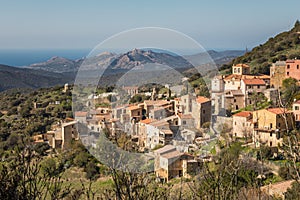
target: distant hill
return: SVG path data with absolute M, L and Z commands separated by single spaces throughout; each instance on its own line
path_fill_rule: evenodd
M 74 78 L 74 74 L 64 74 L 60 73 L 46 72 L 43 70 L 24 69 L 20 68 L 13 67 L 5 65 L 0 65 L 0 91 L 2 91 L 14 88 L 35 88 L 48 87 L 57 85 L 61 85 L 68 82 L 72 82 Z
M 126 53 L 118 55 L 108 52 L 104 52 L 96 56 L 90 57 L 84 60 L 85 70 L 95 70 L 102 67 L 109 65 L 108 69 L 113 71 L 122 70 L 129 70 L 133 68 L 141 69 L 146 65 L 144 64 L 155 63 L 165 65 L 167 65 L 173 68 L 192 68 L 191 64 L 186 61 L 190 61 L 195 65 L 199 65 L 206 64 L 212 61 L 207 57 L 207 53 L 201 53 L 193 55 L 184 56 L 180 56 L 172 55 L 168 53 L 164 52 L 158 52 L 150 50 L 145 50 L 135 49 Z M 42 70 L 59 73 L 76 72 L 79 68 L 83 61 L 83 59 L 75 60 L 75 61 L 60 57 L 52 57 L 52 58 L 44 62 L 33 64 L 24 68 Z M 227 63 L 236 57 L 244 54 L 244 51 L 240 51 L 232 50 L 217 52 L 212 50 L 207 52 L 217 65 Z
M 48 87 L 61 84 L 68 83 L 72 84 L 75 80 L 76 74 L 83 61 L 85 65 L 85 76 L 92 78 L 98 74 L 96 70 L 104 66 L 110 65 L 105 72 L 105 77 L 102 77 L 101 83 L 105 85 L 110 85 L 115 83 L 123 74 L 132 69 L 143 69 L 149 67 L 152 69 L 154 63 L 158 64 L 158 68 L 166 65 L 176 69 L 177 71 L 182 72 L 191 68 L 192 66 L 187 60 L 193 59 L 193 64 L 197 63 L 200 65 L 212 61 L 207 58 L 207 53 L 202 53 L 184 57 L 169 54 L 165 52 L 157 52 L 150 50 L 143 50 L 136 49 L 119 55 L 108 52 L 104 52 L 100 54 L 87 59 L 71 60 L 60 57 L 54 57 L 44 62 L 33 64 L 29 66 L 21 68 L 13 67 L 5 65 L 0 65 L 0 91 L 15 88 L 35 88 Z M 221 64 L 229 62 L 231 59 L 244 53 L 243 51 L 226 51 L 222 52 L 210 51 L 208 52 L 217 64 Z M 136 71 L 136 74 L 139 75 L 140 71 Z
M 184 56 L 185 58 L 195 65 L 199 66 L 201 65 L 210 63 L 212 59 L 217 66 L 220 66 L 229 62 L 233 59 L 239 56 L 241 56 L 245 54 L 245 51 L 241 50 L 234 50 L 218 51 L 210 50 L 206 52 L 208 53 L 200 53 L 192 55 Z M 209 54 L 211 58 L 211 59 L 206 55 Z
M 251 69 L 253 73 L 260 73 L 269 74 L 269 68 L 271 64 L 279 60 L 284 60 L 289 59 L 300 58 L 300 23 L 298 20 L 292 29 L 288 31 L 279 34 L 274 37 L 269 38 L 267 42 L 256 47 L 252 51 L 248 52 L 244 55 L 236 58 L 230 63 L 228 65 L 224 65 L 223 68 L 229 68 L 232 64 L 243 63 L 248 63 L 252 67 Z
M 80 60 L 75 60 L 75 61 L 60 57 L 55 56 L 48 60 L 44 62 L 32 64 L 29 66 L 28 66 L 24 68 L 39 70 L 43 70 L 51 72 L 61 73 L 68 72 L 73 72 L 78 70 L 82 62 L 81 58 Z
M 135 67 L 142 68 L 143 68 L 145 64 L 154 63 L 165 65 L 169 66 L 173 68 L 189 68 L 193 66 L 182 57 L 181 56 L 177 56 L 162 52 L 160 53 L 149 50 L 146 51 L 138 49 L 133 49 L 135 50 L 130 51 L 119 56 L 110 64 L 109 68 L 112 69 L 131 69 Z

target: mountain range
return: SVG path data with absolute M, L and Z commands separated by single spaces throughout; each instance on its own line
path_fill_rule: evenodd
M 243 54 L 244 54 L 244 51 L 224 51 L 220 52 L 214 51 L 209 51 L 207 53 L 201 53 L 187 56 L 177 56 L 162 52 L 157 52 L 149 50 L 132 49 L 134 50 L 118 55 L 114 53 L 106 52 L 84 59 L 72 60 L 60 57 L 53 57 L 44 62 L 32 64 L 21 68 L 3 65 L 0 65 L 0 91 L 2 91 L 13 88 L 33 88 L 48 87 L 67 83 L 73 83 L 77 72 L 81 65 L 84 63 L 85 68 L 83 70 L 87 71 L 87 73 L 93 74 L 94 70 L 108 66 L 106 71 L 107 75 L 106 79 L 107 84 L 112 84 L 108 82 L 115 80 L 116 77 L 120 77 L 120 73 L 124 73 L 129 70 L 134 69 L 142 69 L 150 63 L 165 65 L 178 69 L 189 69 L 193 67 L 188 61 L 193 61 L 190 63 L 205 64 L 211 62 L 211 60 L 206 58 L 208 53 L 217 65 L 219 66 L 230 61 L 234 58 Z

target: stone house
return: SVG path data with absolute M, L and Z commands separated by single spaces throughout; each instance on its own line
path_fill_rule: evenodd
M 178 177 L 183 177 L 188 178 L 192 175 L 196 174 L 199 169 L 199 162 L 196 161 L 193 156 L 188 154 L 179 152 L 174 146 L 170 145 L 166 145 L 166 146 L 154 151 L 155 159 L 154 167 L 156 176 L 163 179 L 163 180 L 168 181 L 173 178 Z
M 228 90 L 230 91 L 226 91 L 224 95 L 225 99 L 225 109 L 232 112 L 240 109 L 244 107 L 245 107 L 245 100 L 244 95 L 241 90 Z
M 300 81 L 300 60 L 296 60 L 298 59 L 294 60 L 287 60 L 286 63 L 286 77 L 284 78 L 293 78 L 299 81 Z
M 252 138 L 254 128 L 252 118 L 252 112 L 248 111 L 243 111 L 233 115 L 233 122 L 232 129 L 233 137 L 240 138 Z
M 294 125 L 294 116 L 292 112 L 283 108 L 267 108 L 269 109 L 264 109 L 256 111 L 253 112 L 253 116 L 254 130 L 253 139 L 256 146 L 258 148 L 261 144 L 266 145 L 272 147 L 277 147 L 278 145 L 282 146 L 282 141 L 283 133 L 284 133 L 288 130 L 289 130 L 293 129 Z
M 244 95 L 245 101 L 244 99 L 245 105 L 245 106 L 250 105 L 251 105 L 253 100 L 252 101 L 251 95 L 255 93 L 263 93 L 266 89 L 266 84 L 264 80 L 260 79 L 243 79 L 241 82 L 241 90 Z
M 250 66 L 246 64 L 236 64 L 238 65 L 233 65 L 232 68 L 232 74 L 242 75 L 249 74 L 250 74 Z
M 211 120 L 211 113 L 212 115 L 211 108 L 211 100 L 207 98 L 202 96 L 198 96 L 194 102 L 193 100 L 192 110 L 191 114 L 195 120 L 195 128 L 200 129 L 204 123 L 212 121 Z
M 272 64 L 272 65 L 270 68 L 270 74 L 271 78 L 270 83 L 271 87 L 273 87 L 277 89 L 280 89 L 282 86 L 282 81 L 287 78 L 293 78 L 299 81 L 300 81 L 300 60 L 296 59 L 295 60 L 279 61 L 276 62 Z

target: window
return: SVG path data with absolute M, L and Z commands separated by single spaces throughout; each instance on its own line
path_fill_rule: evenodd
M 299 110 L 299 106 L 295 106 L 295 110 Z
M 297 65 L 297 69 L 299 69 L 299 65 Z
M 270 147 L 272 147 L 272 141 L 270 141 Z
M 281 123 L 278 123 L 278 127 L 280 128 L 281 127 Z
M 270 137 L 272 137 L 272 131 L 270 134 Z
M 272 123 L 270 123 L 270 129 L 272 129 Z
M 240 73 L 240 68 L 238 68 L 238 73 Z
M 203 110 L 203 114 L 205 114 L 205 110 Z
M 287 69 L 290 69 L 290 65 L 287 65 Z
M 257 88 L 260 89 L 260 85 L 258 85 Z
M 234 99 L 234 104 L 236 101 L 236 99 Z
M 238 104 L 237 106 L 236 104 L 236 110 L 240 109 L 239 108 Z
M 139 112 L 138 110 L 137 115 L 140 115 L 140 111 Z
M 186 121 L 183 121 L 183 125 L 186 125 Z
M 235 126 L 237 124 L 235 120 Z
M 287 72 L 287 76 L 289 76 L 289 72 Z

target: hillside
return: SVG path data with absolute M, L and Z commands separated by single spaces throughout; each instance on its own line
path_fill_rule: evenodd
M 296 20 L 294 27 L 290 30 L 279 34 L 274 37 L 268 39 L 268 41 L 256 47 L 251 51 L 242 56 L 236 58 L 228 64 L 223 66 L 223 69 L 230 67 L 233 64 L 241 63 L 245 63 L 249 64 L 252 68 L 252 73 L 260 73 L 269 74 L 269 68 L 271 64 L 279 60 L 284 60 L 289 59 L 300 58 L 300 22 Z
M 199 66 L 202 65 L 210 63 L 211 61 L 207 54 L 209 54 L 211 58 L 218 67 L 229 62 L 236 57 L 244 55 L 245 51 L 241 50 L 232 50 L 218 51 L 210 50 L 206 52 L 208 53 L 200 53 L 192 55 L 184 56 L 185 60 L 186 59 L 195 65 Z
M 8 89 L 17 88 L 37 88 L 54 86 L 63 84 L 73 80 L 72 75 L 49 72 L 42 70 L 23 69 L 4 65 L 0 65 L 0 91 L 3 91 Z
M 32 69 L 49 71 L 50 72 L 62 73 L 67 72 L 72 72 L 77 71 L 79 67 L 82 62 L 82 60 L 75 60 L 75 61 L 60 57 L 56 56 L 55 56 L 44 62 L 32 64 L 29 66 L 24 68 Z

